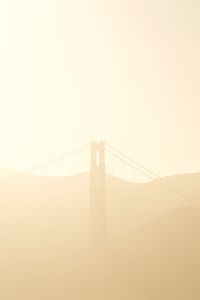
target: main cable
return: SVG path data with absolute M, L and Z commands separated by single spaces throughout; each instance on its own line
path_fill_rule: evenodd
M 199 202 L 192 199 L 190 194 L 190 198 L 187 194 L 187 193 L 176 187 L 168 182 L 165 181 L 162 177 L 158 176 L 155 179 L 155 172 L 152 176 L 152 173 L 148 172 L 146 168 L 146 171 L 145 168 L 141 165 L 132 160 L 133 162 L 130 163 L 130 159 L 127 159 L 126 155 L 123 155 L 126 158 L 122 158 L 122 155 L 117 155 L 117 154 L 109 150 L 107 150 L 110 154 L 117 158 L 130 167 L 146 176 L 148 179 L 156 181 L 167 189 L 171 191 L 172 191 L 186 200 L 196 205 L 200 203 Z M 193 196 L 192 198 L 194 198 Z
M 184 194 L 186 194 L 191 197 L 193 198 L 197 198 L 197 197 L 193 195 L 189 192 L 184 190 L 178 186 L 170 182 L 165 178 L 165 179 L 148 168 L 144 167 L 141 163 L 139 163 L 126 155 L 111 145 L 107 144 L 105 144 L 109 147 L 114 151 L 116 152 L 128 160 L 152 175 L 152 176 L 156 177 L 154 179 L 160 180 L 163 181 L 170 186 L 171 186 Z
M 41 169 L 45 168 L 58 162 L 66 159 L 73 156 L 78 154 L 88 149 L 89 148 L 89 144 L 87 144 L 65 153 L 54 158 L 48 160 L 42 163 L 36 165 L 30 168 L 23 171 L 20 171 L 16 174 L 1 178 L 0 181 L 0 183 L 5 181 L 10 180 L 16 179 L 23 176 Z

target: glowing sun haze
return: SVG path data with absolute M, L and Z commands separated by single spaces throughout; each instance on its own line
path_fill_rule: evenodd
M 116 146 L 129 155 L 162 175 L 184 172 L 200 171 L 200 147 L 199 136 L 200 92 L 199 88 L 200 68 L 200 5 L 198 0 L 125 1 L 103 0 L 77 0 L 73 1 L 59 0 L 1 0 L 0 5 L 0 73 L 1 86 L 0 93 L 0 165 L 4 167 L 23 169 L 77 147 L 92 140 L 101 138 Z

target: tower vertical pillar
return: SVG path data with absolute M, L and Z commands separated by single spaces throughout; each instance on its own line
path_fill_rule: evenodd
M 91 155 L 90 178 L 90 240 L 92 247 L 99 248 L 104 248 L 106 244 L 106 194 L 105 171 L 105 146 L 103 141 L 98 143 L 92 142 L 91 145 Z

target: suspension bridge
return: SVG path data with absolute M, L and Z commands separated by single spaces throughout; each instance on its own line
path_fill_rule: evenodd
M 150 181 L 153 181 L 163 189 L 165 189 L 172 194 L 176 194 L 187 206 L 195 206 L 199 205 L 199 201 L 197 197 L 180 187 L 172 183 L 155 172 L 144 166 L 140 163 L 126 155 L 115 147 L 103 141 L 97 142 L 92 142 L 77 148 L 58 156 L 43 162 L 28 169 L 11 176 L 1 178 L 0 182 L 14 180 L 24 176 L 28 173 L 34 173 L 42 169 L 44 169 L 59 162 L 76 157 L 82 153 L 89 152 L 90 159 L 89 172 L 90 187 L 89 192 L 89 233 L 91 244 L 99 248 L 105 247 L 107 238 L 107 217 L 106 213 L 107 199 L 107 183 L 106 179 L 107 169 L 107 158 L 108 156 L 117 160 L 122 164 Z

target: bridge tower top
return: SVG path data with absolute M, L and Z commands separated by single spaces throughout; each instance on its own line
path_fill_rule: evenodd
M 91 151 L 90 174 L 90 241 L 93 248 L 104 248 L 106 244 L 106 194 L 105 171 L 105 145 L 103 141 L 97 143 L 93 141 L 91 144 Z

